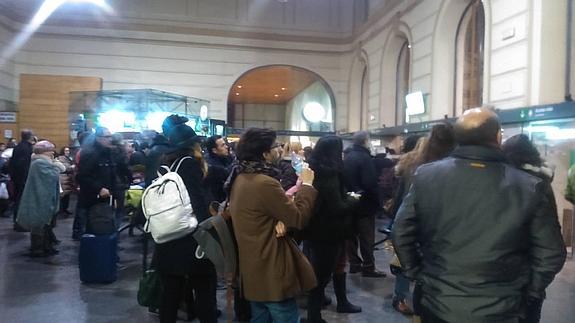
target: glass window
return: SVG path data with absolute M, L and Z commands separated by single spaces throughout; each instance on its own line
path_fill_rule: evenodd
M 483 104 L 483 85 L 484 51 L 485 19 L 483 4 L 477 0 L 471 3 L 464 13 L 458 27 L 456 41 L 456 66 L 454 115 L 459 115 L 468 109 L 478 107 Z

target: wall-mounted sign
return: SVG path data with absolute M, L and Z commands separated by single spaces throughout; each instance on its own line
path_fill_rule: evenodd
M 0 122 L 5 123 L 16 123 L 16 112 L 0 112 Z

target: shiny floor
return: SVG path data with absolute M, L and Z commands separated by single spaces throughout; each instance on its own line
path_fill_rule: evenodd
M 139 306 L 136 299 L 139 278 L 141 274 L 142 246 L 139 234 L 131 238 L 126 232 L 121 233 L 119 281 L 109 285 L 85 285 L 80 282 L 77 263 L 78 243 L 70 239 L 72 218 L 60 219 L 55 233 L 63 243 L 59 246 L 60 254 L 49 258 L 31 258 L 27 256 L 29 244 L 29 234 L 13 232 L 11 218 L 0 218 L 0 322 L 23 322 L 27 323 L 44 322 L 159 322 L 158 317 L 148 313 L 147 309 Z M 350 300 L 363 307 L 363 312 L 358 314 L 336 314 L 334 305 L 328 306 L 323 312 L 324 318 L 329 322 L 401 322 L 410 322 L 411 320 L 394 311 L 391 306 L 391 295 L 393 288 L 394 277 L 390 275 L 386 278 L 364 278 L 357 274 L 350 274 L 348 280 Z M 575 322 L 575 262 L 570 258 L 548 291 L 548 298 L 544 305 L 542 323 L 568 323 Z M 387 261 L 391 253 L 387 250 L 382 249 L 375 251 L 379 269 L 388 271 Z M 219 291 L 219 308 L 225 309 L 225 295 Z M 327 293 L 333 297 L 333 292 L 330 285 Z M 220 319 L 221 323 L 226 321 L 225 312 Z M 305 315 L 303 309 L 300 314 Z

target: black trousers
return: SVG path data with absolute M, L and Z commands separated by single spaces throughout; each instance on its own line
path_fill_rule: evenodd
M 355 267 L 360 267 L 364 270 L 371 270 L 375 269 L 375 263 L 373 247 L 375 242 L 375 215 L 370 215 L 368 216 L 362 216 L 358 218 L 356 223 L 357 235 L 355 238 L 348 240 L 347 246 L 347 250 L 350 266 Z M 361 253 L 361 259 L 357 253 L 358 245 Z
M 61 212 L 65 212 L 68 211 L 70 199 L 70 193 L 68 193 L 60 198 L 60 210 Z
M 308 298 L 308 306 L 307 310 L 308 318 L 308 322 L 319 322 L 321 319 L 321 309 L 324 297 L 324 292 L 325 288 L 329 282 L 334 271 L 341 252 L 344 252 L 344 242 L 336 243 L 327 242 L 305 241 L 304 244 L 309 247 L 311 259 L 310 260 L 315 272 L 317 282 L 317 286 L 310 291 Z
M 211 274 L 192 274 L 187 276 L 190 289 L 185 291 L 187 293 L 195 293 L 195 300 L 194 304 L 195 308 L 194 312 L 201 323 L 217 323 L 216 286 L 216 277 L 215 272 Z M 163 287 L 163 292 L 160 310 L 160 323 L 175 323 L 177 320 L 177 314 L 179 306 L 186 284 L 186 276 L 171 275 L 163 274 L 161 276 Z M 187 299 L 191 294 L 184 297 Z

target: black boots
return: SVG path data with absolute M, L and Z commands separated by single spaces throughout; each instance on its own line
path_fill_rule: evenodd
M 346 274 L 342 273 L 338 274 L 337 273 L 333 275 L 333 285 L 337 300 L 337 312 L 342 313 L 357 313 L 362 311 L 361 307 L 353 305 L 347 298 L 346 291 Z

